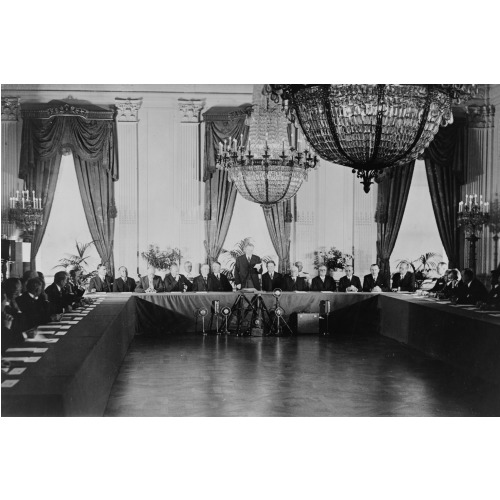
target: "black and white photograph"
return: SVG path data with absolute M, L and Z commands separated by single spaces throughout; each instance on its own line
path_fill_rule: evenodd
M 393 22 L 361 44 L 349 43 L 357 22 L 337 32 L 334 6 L 329 23 L 303 5 L 304 19 L 261 2 L 218 15 L 229 3 L 218 5 L 196 7 L 164 6 L 156 14 L 148 2 L 119 22 L 96 11 L 61 14 L 62 26 L 45 10 L 48 24 L 19 44 L 24 58 L 9 66 L 16 49 L 3 38 L 4 64 L 1 81 L 1 245 L 2 331 L 1 421 L 7 470 L 31 455 L 46 474 L 60 461 L 97 466 L 83 486 L 60 484 L 52 498 L 116 497 L 223 498 L 422 498 L 493 498 L 491 456 L 482 470 L 487 480 L 460 486 L 458 476 L 447 484 L 437 470 L 449 452 L 448 474 L 459 475 L 472 456 L 497 445 L 500 402 L 500 90 L 493 56 L 477 60 L 450 39 L 416 48 L 427 27 L 412 35 Z M 26 490 L 13 498 L 32 498 L 46 476 L 38 469 Z M 79 474 L 63 463 L 51 472 L 66 480 Z M 384 490 L 388 473 L 403 485 Z M 155 33 L 161 10 L 167 32 Z M 268 41 L 258 32 L 280 28 Z M 332 31 L 314 36 L 316 24 Z M 57 462 L 41 458 L 48 448 Z M 308 80 L 324 83 L 267 83 Z M 407 47 L 398 45 L 397 37 L 409 39 Z M 298 29 L 306 19 L 309 36 Z M 376 487 L 363 491 L 370 477 Z M 227 482 L 209 473 L 230 475 Z M 131 473 L 129 489 L 123 474 Z

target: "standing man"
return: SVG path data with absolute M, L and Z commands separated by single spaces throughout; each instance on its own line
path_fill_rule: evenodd
M 311 285 L 311 291 L 319 292 L 324 291 L 332 291 L 330 292 L 336 291 L 336 285 L 335 281 L 332 277 L 327 275 L 327 268 L 325 265 L 321 265 L 318 269 L 319 275 L 313 278 Z
M 275 272 L 275 261 L 267 261 L 267 272 L 262 275 L 262 289 L 265 291 L 270 292 L 278 288 L 282 288 L 283 284 L 283 277 L 281 273 Z
M 119 268 L 120 277 L 116 279 L 113 285 L 113 292 L 134 292 L 136 287 L 136 282 L 132 278 L 128 277 L 128 270 L 124 265 Z
M 90 279 L 88 290 L 92 293 L 97 292 L 112 292 L 112 283 L 107 274 L 107 269 L 105 265 L 101 263 L 97 268 L 98 275 Z
M 209 264 L 203 264 L 200 269 L 201 273 L 200 275 L 194 278 L 192 291 L 197 292 L 206 292 L 210 291 L 209 286 Z
M 284 280 L 284 288 L 283 286 L 284 291 L 308 291 L 308 286 L 307 282 L 305 278 L 298 275 L 299 273 L 298 267 L 294 265 L 295 266 L 291 266 L 291 270 L 290 275 L 287 275 Z
M 344 269 L 345 275 L 339 281 L 339 292 L 357 292 L 362 290 L 362 286 L 359 277 L 353 275 L 353 265 L 346 265 Z
M 190 281 L 183 275 L 179 273 L 179 266 L 175 263 L 170 266 L 170 273 L 165 276 L 164 283 L 164 288 L 165 292 L 184 292 L 192 290 L 192 285 Z
M 136 292 L 143 293 L 153 293 L 164 292 L 163 283 L 161 277 L 156 275 L 156 268 L 153 266 L 148 266 L 147 272 L 147 276 L 140 278 L 139 284 L 135 290 Z
M 414 274 L 408 271 L 408 267 L 409 267 L 407 262 L 401 262 L 399 266 L 399 272 L 394 274 L 393 278 L 392 289 L 393 291 L 410 292 L 415 292 L 415 278 Z
M 363 285 L 363 292 L 385 292 L 389 291 L 389 287 L 386 278 L 380 272 L 379 266 L 376 264 L 372 264 L 370 267 L 370 274 L 364 276 Z
M 212 265 L 212 273 L 213 274 L 209 275 L 210 281 L 209 287 L 211 291 L 232 292 L 232 287 L 228 279 L 225 275 L 221 273 L 221 264 L 218 262 L 214 262 Z
M 235 283 L 238 290 L 242 288 L 253 288 L 260 290 L 260 286 L 259 275 L 262 271 L 262 266 L 260 257 L 253 255 L 254 245 L 248 242 L 245 248 L 245 254 L 236 259 L 234 275 L 235 275 Z

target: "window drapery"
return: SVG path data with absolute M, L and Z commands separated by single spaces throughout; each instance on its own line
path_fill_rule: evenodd
M 394 248 L 400 228 L 408 198 L 412 178 L 415 164 L 415 160 L 406 165 L 390 169 L 378 184 L 377 205 L 375 220 L 377 223 L 377 260 L 380 267 L 380 271 L 390 283 L 390 258 Z
M 291 208 L 291 200 L 275 204 L 269 209 L 263 209 L 264 214 L 268 230 L 274 247 L 279 259 L 278 271 L 283 274 L 288 273 L 290 262 L 290 238 L 292 217 Z
M 205 187 L 205 226 L 206 234 L 205 247 L 207 255 L 207 262 L 213 262 L 217 259 L 222 249 L 229 227 L 233 213 L 237 192 L 236 188 L 233 183 L 228 180 L 228 172 L 216 169 L 216 158 L 219 142 L 223 143 L 231 137 L 236 138 L 239 144 L 243 134 L 243 146 L 247 143 L 249 127 L 245 124 L 250 107 L 246 105 L 236 108 L 218 107 L 212 108 L 202 115 L 206 123 L 205 132 L 204 175 Z
M 442 243 L 448 257 L 450 268 L 460 267 L 460 239 L 457 222 L 458 204 L 460 200 L 460 188 L 463 183 L 466 162 L 467 140 L 467 132 L 465 119 L 456 119 L 454 123 L 445 127 L 441 127 L 431 143 L 424 153 L 424 159 L 433 208 L 438 229 Z
M 115 134 L 114 111 L 87 104 L 81 104 L 76 101 L 52 101 L 47 104 L 29 104 L 22 109 L 23 125 L 19 177 L 24 180 L 28 189 L 34 189 L 42 199 L 44 223 L 35 230 L 31 250 L 31 267 L 35 270 L 35 259 L 40 247 L 52 206 L 60 165 L 61 155 L 71 150 L 74 157 L 80 192 L 91 235 L 94 240 L 101 259 L 108 264 L 113 273 L 113 259 L 112 254 L 116 209 L 114 201 L 114 183 L 118 178 L 118 167 Z

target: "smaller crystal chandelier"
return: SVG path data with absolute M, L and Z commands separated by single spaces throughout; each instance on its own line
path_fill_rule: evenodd
M 20 229 L 26 232 L 31 237 L 37 226 L 43 224 L 43 212 L 41 198 L 37 198 L 34 189 L 31 193 L 31 199 L 29 190 L 24 190 L 20 191 L 16 191 L 16 196 L 10 197 L 8 218 L 10 223 L 14 224 Z
M 269 209 L 277 203 L 288 200 L 296 195 L 303 181 L 307 179 L 308 170 L 316 167 L 318 159 L 306 145 L 303 152 L 299 141 L 297 149 L 284 145 L 288 143 L 287 119 L 281 107 L 262 95 L 262 86 L 255 85 L 253 96 L 253 120 L 250 126 L 249 139 L 247 145 L 243 145 L 243 135 L 241 135 L 239 145 L 236 138 L 231 138 L 223 143 L 219 143 L 219 150 L 217 156 L 217 168 L 228 171 L 229 180 L 235 183 L 237 190 L 245 199 L 259 204 L 265 209 Z

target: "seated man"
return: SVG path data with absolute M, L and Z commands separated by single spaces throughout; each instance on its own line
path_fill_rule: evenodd
M 303 269 L 303 265 L 302 261 L 298 261 L 296 262 L 295 263 L 296 268 L 297 267 L 299 271 L 298 276 L 301 277 L 306 278 L 306 282 L 309 277 L 309 273 L 305 272 Z
M 88 288 L 89 292 L 93 293 L 98 292 L 112 292 L 112 283 L 110 279 L 107 275 L 107 269 L 105 265 L 101 263 L 97 268 L 98 275 L 91 278 Z
M 124 292 L 134 292 L 136 288 L 136 281 L 128 276 L 128 270 L 125 266 L 121 266 L 118 270 L 121 276 L 115 280 L 113 284 L 113 292 L 123 293 Z
M 50 305 L 48 301 L 44 300 L 42 293 L 43 282 L 38 278 L 29 278 L 26 284 L 26 291 L 17 300 L 18 306 L 22 312 L 23 320 L 22 330 L 25 331 L 35 327 L 39 325 L 48 323 L 50 320 Z
M 491 289 L 488 295 L 487 300 L 487 305 L 494 309 L 500 309 L 500 270 L 498 269 L 496 270 L 492 270 L 490 279 L 491 281 Z
M 346 265 L 344 269 L 345 275 L 339 281 L 339 292 L 357 292 L 362 290 L 360 278 L 353 274 L 353 265 Z
M 2 318 L 1 337 L 1 351 L 3 355 L 7 348 L 14 347 L 20 345 L 24 342 L 24 337 L 21 328 L 16 328 L 16 322 L 18 325 L 22 323 L 22 314 L 20 311 L 17 313 L 11 309 L 7 289 L 13 285 L 17 287 L 13 280 L 19 283 L 19 293 L 22 289 L 21 281 L 16 278 L 7 278 L 2 284 L 2 301 L 1 314 Z
M 154 293 L 163 292 L 164 290 L 163 282 L 160 276 L 156 276 L 156 268 L 153 266 L 148 266 L 147 271 L 147 276 L 140 278 L 139 284 L 135 290 L 135 292 L 142 293 Z
M 327 269 L 326 265 L 320 265 L 318 269 L 319 275 L 312 279 L 311 287 L 311 291 L 321 292 L 322 291 L 336 291 L 336 283 L 333 277 L 327 275 Z
M 77 269 L 73 269 L 69 271 L 69 277 L 67 285 L 69 293 L 73 295 L 78 298 L 83 296 L 85 292 L 85 287 L 81 283 L 80 278 L 82 271 Z
M 283 283 L 282 285 L 283 279 L 283 275 L 275 271 L 275 262 L 271 260 L 267 262 L 267 272 L 262 274 L 262 289 L 265 291 L 270 292 L 278 288 L 282 289 Z
M 200 270 L 202 274 L 194 278 L 193 282 L 193 286 L 192 290 L 195 292 L 206 292 L 210 291 L 209 288 L 209 264 L 203 264 Z
M 65 271 L 59 271 L 54 276 L 54 282 L 44 290 L 50 304 L 50 315 L 62 314 L 64 312 L 70 312 L 72 309 L 72 304 L 75 298 L 70 294 L 68 292 L 66 286 L 68 279 L 68 273 Z
M 284 279 L 283 286 L 283 291 L 308 291 L 308 285 L 306 279 L 303 277 L 298 276 L 299 272 L 297 265 L 291 266 L 290 275 L 286 275 Z
M 410 292 L 415 292 L 415 278 L 414 274 L 408 271 L 409 266 L 407 262 L 401 262 L 399 266 L 399 272 L 394 274 L 393 278 L 392 289 L 393 291 Z
M 452 299 L 452 298 L 456 299 L 461 302 L 464 300 L 466 292 L 464 283 L 460 278 L 459 270 L 455 269 L 449 269 L 448 272 L 448 281 L 445 287 L 441 293 L 447 298 Z
M 192 283 L 183 275 L 179 273 L 179 266 L 175 263 L 170 266 L 170 273 L 165 276 L 164 283 L 164 292 L 184 292 L 192 290 Z
M 225 275 L 221 273 L 221 264 L 218 262 L 213 262 L 212 267 L 212 272 L 209 276 L 209 291 L 232 292 L 232 287 L 228 279 Z
M 478 302 L 486 302 L 488 297 L 488 292 L 484 284 L 479 281 L 474 275 L 473 270 L 468 268 L 463 271 L 462 275 L 465 288 L 465 292 L 464 297 L 462 297 L 461 303 L 474 305 Z
M 448 266 L 445 262 L 440 262 L 437 266 L 437 276 L 433 282 L 433 286 L 427 291 L 431 292 L 436 293 L 443 291 L 446 286 L 448 282 Z
M 192 262 L 188 261 L 187 260 L 184 264 L 184 272 L 185 270 L 184 276 L 192 283 L 194 279 L 195 276 L 194 275 L 192 272 L 193 266 Z
M 380 267 L 376 264 L 372 264 L 370 267 L 370 274 L 364 276 L 363 285 L 363 292 L 385 292 L 389 291 L 389 287 L 386 279 L 384 275 L 380 273 Z

